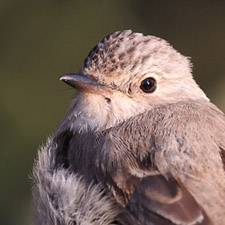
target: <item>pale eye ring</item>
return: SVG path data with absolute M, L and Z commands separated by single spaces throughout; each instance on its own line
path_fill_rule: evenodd
M 145 92 L 146 93 L 151 93 L 155 91 L 157 86 L 157 83 L 155 79 L 151 77 L 149 77 L 147 78 L 142 81 L 140 86 L 141 90 Z

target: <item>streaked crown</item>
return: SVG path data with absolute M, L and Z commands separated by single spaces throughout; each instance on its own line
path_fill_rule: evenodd
M 94 76 L 98 82 L 105 84 L 112 87 L 116 87 L 123 91 L 122 85 L 133 80 L 133 78 L 152 71 L 158 74 L 166 74 L 172 77 L 178 77 L 191 74 L 189 60 L 174 49 L 163 39 L 153 36 L 145 36 L 140 33 L 135 33 L 130 30 L 126 30 L 124 31 L 118 31 L 109 35 L 104 38 L 91 50 L 84 63 L 82 72 L 85 74 L 90 74 Z

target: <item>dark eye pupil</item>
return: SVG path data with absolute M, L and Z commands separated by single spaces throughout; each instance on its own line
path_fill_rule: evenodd
M 153 92 L 156 88 L 156 82 L 154 78 L 147 78 L 141 82 L 141 86 L 140 87 L 144 92 L 149 93 Z

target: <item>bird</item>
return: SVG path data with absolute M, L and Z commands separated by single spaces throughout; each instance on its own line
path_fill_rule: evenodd
M 39 224 L 82 224 L 159 225 L 225 225 L 225 114 L 214 105 L 195 81 L 192 74 L 192 65 L 189 58 L 184 56 L 176 50 L 165 40 L 151 35 L 146 35 L 128 30 L 115 32 L 103 38 L 90 52 L 86 58 L 80 73 L 72 73 L 61 76 L 60 80 L 75 88 L 78 92 L 72 102 L 67 114 L 54 134 L 40 151 L 34 167 L 34 199 L 39 216 Z M 42 222 L 51 216 L 53 222 L 49 223 Z M 59 220 L 64 222 L 54 222 Z

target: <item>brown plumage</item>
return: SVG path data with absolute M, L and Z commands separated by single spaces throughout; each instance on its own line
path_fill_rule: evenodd
M 216 106 L 211 103 L 192 78 L 189 60 L 176 51 L 164 40 L 151 36 L 147 36 L 129 31 L 113 33 L 102 40 L 90 53 L 85 61 L 83 69 L 83 75 L 64 75 L 61 79 L 70 85 L 77 88 L 80 92 L 73 102 L 68 114 L 53 137 L 50 145 L 55 147 L 52 153 L 54 160 L 52 171 L 63 170 L 67 173 L 81 177 L 84 192 L 90 187 L 100 185 L 98 198 L 92 200 L 93 207 L 103 198 L 109 208 L 107 220 L 104 224 L 115 224 L 128 225 L 132 224 L 147 225 L 193 225 L 197 224 L 208 225 L 224 225 L 225 218 L 225 116 Z M 37 175 L 40 170 L 40 166 L 35 166 L 36 187 L 40 194 L 40 177 L 46 175 Z M 75 216 L 71 223 L 80 224 L 88 224 L 85 220 L 79 223 Z M 156 85 L 149 92 L 149 85 Z M 40 199 L 38 193 L 34 199 Z M 73 191 L 70 196 L 77 196 Z M 69 188 L 65 188 L 69 195 Z M 44 160 L 39 156 L 39 161 Z M 40 211 L 45 211 L 42 206 Z M 71 224 L 65 222 L 61 224 Z M 79 185 L 79 181 L 75 185 Z

